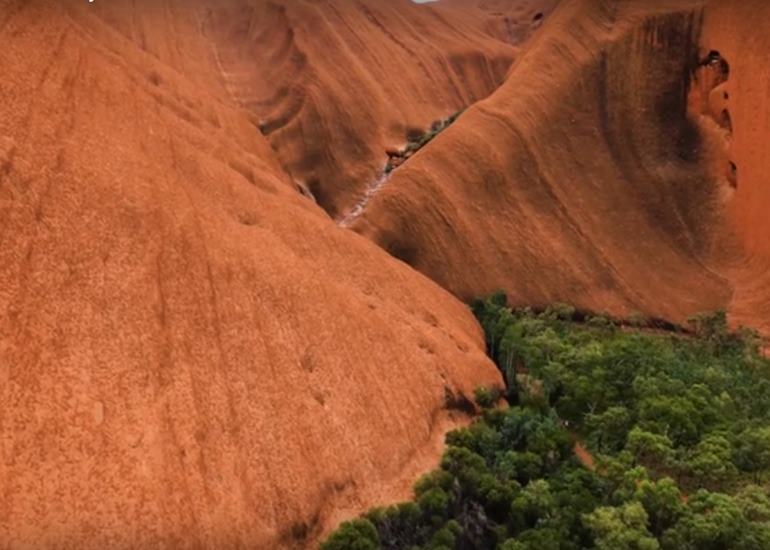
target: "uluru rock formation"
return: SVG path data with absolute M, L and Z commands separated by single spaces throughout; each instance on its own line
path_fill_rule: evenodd
M 770 139 L 770 107 L 767 93 L 770 86 L 770 73 L 764 60 L 770 50 L 770 5 L 760 1 L 735 3 L 723 0 L 711 3 L 705 11 L 701 44 L 703 51 L 718 55 L 729 70 L 723 82 L 711 90 L 709 97 L 710 118 L 715 119 L 720 127 L 715 163 L 711 169 L 722 182 L 727 178 L 733 191 L 726 202 L 724 215 L 728 225 L 727 231 L 735 231 L 741 254 L 723 270 L 734 290 L 729 306 L 734 321 L 757 327 L 765 333 L 770 333 L 770 223 L 766 212 L 770 199 L 770 171 L 767 164 L 767 145 Z
M 455 112 L 487 96 L 503 81 L 516 49 L 484 32 L 484 20 L 465 17 L 464 12 L 414 4 L 406 0 L 396 2 L 337 0 L 314 2 L 230 2 L 227 9 L 217 8 L 203 24 L 206 31 L 216 38 L 217 57 L 222 66 L 226 87 L 235 101 L 253 112 L 258 126 L 271 143 L 286 170 L 329 212 L 336 215 L 385 165 L 385 150 L 401 143 L 407 133 L 421 130 L 434 120 Z
M 606 0 L 517 1 L 447 0 L 420 6 L 405 0 L 30 1 L 0 0 L 0 541 L 0 548 L 207 547 L 308 548 L 340 521 L 378 503 L 405 497 L 413 480 L 436 461 L 445 430 L 465 421 L 474 387 L 501 382 L 485 351 L 482 333 L 463 301 L 501 287 L 522 305 L 562 301 L 619 314 L 635 311 L 676 320 L 707 309 L 728 308 L 734 320 L 770 331 L 768 176 L 764 160 L 770 121 L 767 96 L 770 8 L 761 0 Z M 385 178 L 382 173 L 391 152 L 460 110 L 461 116 Z M 337 225 L 376 182 L 381 183 L 347 230 Z
M 0 198 L 0 542 L 1 547 L 303 547 L 337 521 L 339 514 L 405 495 L 415 477 L 435 461 L 445 430 L 463 420 L 463 399 L 480 383 L 495 383 L 499 376 L 485 354 L 480 330 L 465 305 L 361 236 L 337 227 L 324 211 L 301 194 L 247 111 L 232 101 L 224 87 L 205 22 L 205 7 L 184 2 L 102 2 L 95 4 L 48 2 L 4 2 L 1 7 Z
M 764 49 L 761 24 L 742 34 L 740 21 L 769 21 L 765 4 L 750 2 L 737 11 L 727 2 L 560 2 L 541 32 L 515 62 L 505 83 L 489 98 L 476 104 L 407 166 L 398 171 L 353 227 L 464 299 L 504 287 L 518 303 L 571 302 L 589 308 L 626 314 L 633 311 L 680 320 L 697 311 L 733 306 L 736 318 L 767 329 L 767 293 L 761 291 L 765 254 L 761 249 L 763 222 L 748 220 L 761 210 L 762 175 L 752 178 L 752 161 L 740 157 L 761 151 L 764 106 L 761 64 L 745 61 Z M 708 106 L 714 87 L 729 106 Z M 712 74 L 726 64 L 730 75 Z M 739 115 L 738 103 L 754 115 Z M 743 73 L 745 91 L 735 85 Z M 754 47 L 756 52 L 746 55 L 740 48 Z

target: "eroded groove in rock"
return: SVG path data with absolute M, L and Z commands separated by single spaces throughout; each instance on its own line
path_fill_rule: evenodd
M 766 91 L 770 82 L 770 74 L 763 60 L 770 51 L 770 4 L 756 0 L 735 3 L 719 0 L 709 2 L 705 13 L 702 46 L 704 52 L 717 52 L 730 71 L 720 62 L 720 72 L 729 76 L 726 81 L 714 88 L 709 97 L 710 115 L 716 117 L 719 128 L 713 153 L 712 171 L 730 192 L 726 194 L 725 203 L 730 232 L 734 232 L 739 243 L 738 258 L 731 258 L 724 271 L 734 283 L 734 293 L 729 305 L 733 322 L 751 325 L 770 333 L 770 293 L 766 292 L 770 270 L 770 242 L 767 238 L 770 228 L 766 210 L 770 200 L 767 164 L 767 145 L 770 132 Z
M 377 180 L 387 159 L 382 153 L 387 149 L 400 147 L 407 127 L 427 128 L 432 121 L 489 95 L 504 79 L 515 53 L 513 46 L 488 34 L 485 19 L 450 5 L 422 6 L 404 1 L 397 4 L 372 0 L 343 0 L 318 4 L 285 1 L 233 0 L 214 12 L 211 35 L 215 41 L 233 98 L 259 116 L 261 129 L 268 137 L 285 169 L 298 181 L 317 181 L 319 204 L 333 217 L 345 216 Z M 520 35 L 518 44 L 530 35 Z

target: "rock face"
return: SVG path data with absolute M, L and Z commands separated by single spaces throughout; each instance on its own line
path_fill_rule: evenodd
M 0 0 L 0 455 L 0 548 L 207 547 L 310 548 L 324 532 L 366 508 L 406 497 L 414 478 L 435 464 L 445 430 L 465 421 L 466 399 L 477 385 L 499 383 L 498 373 L 486 357 L 480 329 L 461 301 L 503 287 L 520 303 L 568 302 L 621 314 L 634 310 L 678 320 L 699 310 L 729 307 L 734 319 L 770 330 L 767 140 L 770 122 L 767 105 L 770 9 L 761 0 L 579 0 L 545 1 L 450 0 L 419 6 L 406 0 L 160 0 L 156 1 Z M 470 109 L 377 187 L 349 232 L 331 220 L 352 207 L 410 135 L 472 103 Z
M 440 6 L 419 5 L 407 0 L 325 0 L 310 2 L 259 0 L 231 0 L 213 12 L 205 26 L 218 43 L 217 53 L 226 77 L 228 89 L 235 100 L 251 111 L 288 172 L 309 187 L 320 204 L 335 218 L 343 214 L 387 162 L 386 149 L 402 145 L 410 131 L 419 130 L 489 95 L 504 79 L 515 53 L 515 48 L 487 33 L 484 19 L 467 17 L 464 12 Z
M 770 201 L 770 172 L 767 159 L 770 146 L 770 105 L 767 91 L 770 87 L 770 70 L 766 62 L 770 46 L 770 4 L 757 0 L 738 3 L 719 0 L 708 4 L 703 23 L 702 52 L 715 52 L 730 68 L 722 83 L 712 82 L 708 100 L 708 117 L 717 122 L 717 135 L 714 149 L 712 171 L 717 178 L 730 184 L 725 203 L 729 226 L 736 234 L 740 251 L 722 270 L 733 284 L 734 293 L 729 307 L 735 321 L 752 325 L 770 335 L 770 219 L 766 212 Z
M 491 35 L 504 42 L 517 46 L 525 42 L 532 37 L 558 4 L 560 0 L 521 0 L 517 1 L 503 0 L 442 0 L 441 8 L 450 7 L 462 12 L 462 16 L 465 21 L 474 21 L 477 26 L 484 29 Z
M 766 220 L 757 220 L 764 205 L 761 169 L 766 117 L 763 78 L 751 72 L 767 49 L 766 37 L 760 35 L 770 22 L 767 7 L 752 4 L 734 11 L 730 2 L 602 2 L 574 0 L 561 2 L 545 22 L 538 37 L 520 55 L 504 84 L 490 97 L 470 108 L 457 122 L 396 173 L 353 227 L 463 298 L 505 287 L 517 303 L 571 302 L 624 315 L 634 310 L 679 321 L 698 311 L 730 306 L 734 320 L 767 327 L 769 292 L 761 291 Z M 699 88 L 707 87 L 709 95 L 720 82 L 703 83 L 709 50 L 720 50 L 730 63 L 728 84 L 730 111 L 697 97 Z M 716 112 L 722 132 L 731 132 L 730 161 L 725 157 L 723 140 L 703 128 L 704 109 Z M 753 25 L 752 32 L 741 33 L 742 25 Z M 738 49 L 755 48 L 750 57 Z
M 337 227 L 322 209 L 300 194 L 248 111 L 234 104 L 224 87 L 206 22 L 206 6 L 186 2 L 0 2 L 0 275 L 0 548 L 306 547 L 339 520 L 375 504 L 405 498 L 414 479 L 436 462 L 444 432 L 466 418 L 457 408 L 477 385 L 499 383 L 497 372 L 486 357 L 481 333 L 465 304 L 360 236 Z

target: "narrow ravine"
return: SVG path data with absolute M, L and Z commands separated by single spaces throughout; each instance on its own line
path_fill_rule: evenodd
M 339 219 L 337 223 L 340 227 L 347 228 L 364 213 L 371 201 L 388 182 L 390 174 L 383 171 L 378 178 L 371 182 L 367 187 L 363 195 L 350 210 Z
M 437 136 L 456 121 L 465 109 L 462 109 L 447 117 L 434 121 L 429 130 L 419 136 L 410 138 L 405 146 L 398 150 L 388 152 L 389 160 L 377 178 L 368 184 L 363 194 L 353 207 L 337 220 L 339 227 L 348 227 L 364 213 L 372 199 L 377 195 L 388 182 L 393 171 L 400 167 L 431 142 Z

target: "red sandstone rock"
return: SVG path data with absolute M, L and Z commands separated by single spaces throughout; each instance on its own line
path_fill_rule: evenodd
M 0 346 L 0 548 L 305 547 L 343 518 L 376 504 L 407 498 L 413 480 L 436 463 L 445 431 L 467 419 L 445 408 L 446 393 L 471 395 L 477 384 L 499 382 L 498 373 L 485 354 L 482 334 L 465 304 L 357 234 L 339 228 L 318 206 L 301 195 L 255 123 L 260 117 L 232 101 L 216 59 L 206 5 L 186 2 L 0 2 Z
M 328 0 L 321 2 L 234 0 L 217 9 L 209 20 L 210 35 L 216 40 L 218 55 L 228 79 L 227 86 L 235 99 L 272 122 L 266 126 L 267 136 L 283 166 L 294 176 L 309 182 L 321 205 L 336 218 L 350 208 L 382 168 L 386 146 L 401 141 L 409 128 L 427 129 L 431 123 L 487 96 L 503 81 L 516 53 L 511 45 L 489 34 L 484 22 L 450 6 L 417 4 L 407 0 Z
M 160 2 L 0 1 L 0 468 L 0 547 L 307 547 L 337 523 L 371 506 L 407 497 L 414 478 L 436 464 L 444 431 L 466 419 L 445 409 L 446 392 L 470 394 L 477 385 L 499 382 L 476 324 L 462 303 L 407 265 L 388 256 L 376 243 L 464 299 L 503 287 L 520 303 L 564 302 L 619 313 L 637 310 L 678 320 L 697 311 L 729 306 L 732 318 L 770 330 L 767 138 L 768 6 L 759 1 L 622 0 L 611 13 L 592 0 L 553 2 L 448 0 L 421 7 L 404 0 Z M 372 241 L 337 227 L 326 212 L 296 191 L 300 180 L 333 215 L 352 207 L 383 165 L 385 148 L 406 135 L 481 99 L 382 186 L 353 228 Z M 685 105 L 681 70 L 691 31 L 704 55 L 716 49 L 730 64 L 729 79 L 717 85 L 696 79 Z M 736 190 L 725 183 L 727 161 L 736 165 Z M 703 142 L 688 142 L 687 111 Z M 717 120 L 726 108 L 730 115 L 730 140 Z
M 767 129 L 764 64 L 759 60 L 770 51 L 766 38 L 770 14 L 764 2 L 750 2 L 735 11 L 731 2 L 648 2 L 624 0 L 611 15 L 593 1 L 564 2 L 548 15 L 537 39 L 522 50 L 505 83 L 490 97 L 474 106 L 394 175 L 353 227 L 391 252 L 410 247 L 407 262 L 464 299 L 504 287 L 516 304 L 543 304 L 559 301 L 623 315 L 635 310 L 680 321 L 698 311 L 729 308 L 733 320 L 770 330 L 770 293 L 765 289 L 770 258 L 764 212 L 763 160 Z M 683 76 L 697 51 L 718 50 L 730 64 L 730 75 L 721 92 L 728 92 L 730 111 L 732 133 L 728 156 L 698 125 L 697 109 L 688 113 Z M 729 196 L 728 161 L 736 163 L 737 190 Z

